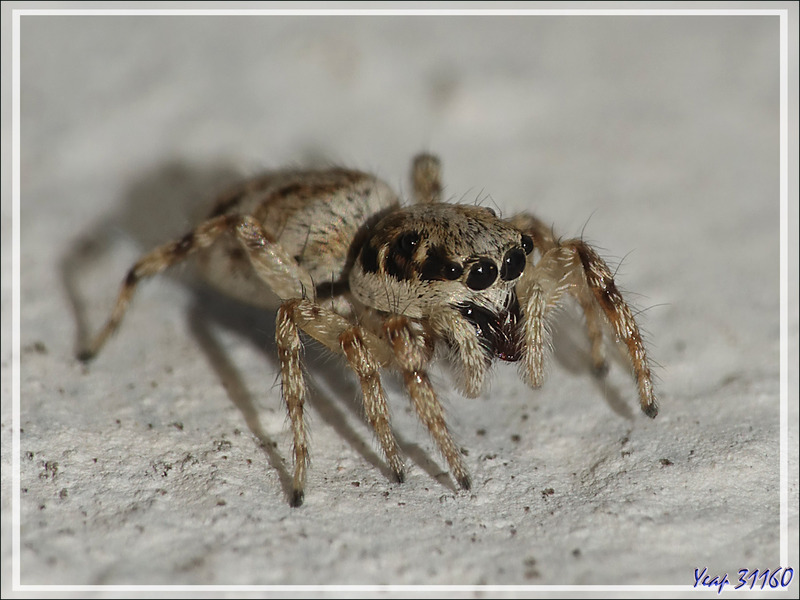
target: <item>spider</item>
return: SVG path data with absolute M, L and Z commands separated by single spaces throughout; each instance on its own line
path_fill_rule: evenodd
M 423 153 L 413 159 L 411 176 L 415 203 L 405 207 L 387 184 L 369 173 L 348 169 L 276 171 L 245 182 L 219 198 L 207 219 L 189 233 L 142 256 L 127 273 L 108 321 L 79 358 L 91 360 L 121 323 L 138 283 L 196 254 L 202 273 L 227 293 L 263 307 L 277 308 L 276 337 L 282 392 L 293 435 L 294 469 L 290 504 L 297 507 L 303 503 L 309 452 L 304 410 L 307 391 L 301 360 L 301 331 L 344 359 L 360 381 L 364 411 L 397 482 L 405 481 L 405 467 L 391 426 L 386 394 L 381 383 L 381 368 L 399 370 L 415 411 L 434 439 L 459 487 L 470 489 L 470 476 L 447 424 L 443 408 L 426 370 L 439 347 L 449 349 L 459 391 L 470 398 L 480 394 L 494 360 L 518 362 L 520 377 L 534 388 L 542 385 L 549 346 L 548 318 L 568 295 L 575 298 L 584 312 L 594 369 L 602 376 L 608 369 L 604 353 L 604 322 L 627 350 L 643 413 L 654 418 L 658 412 L 649 363 L 639 328 L 606 263 L 582 239 L 559 240 L 541 220 L 527 213 L 501 220 L 492 208 L 442 202 L 441 165 L 437 157 Z

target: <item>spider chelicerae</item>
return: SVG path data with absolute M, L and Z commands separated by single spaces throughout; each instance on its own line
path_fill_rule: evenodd
M 405 479 L 405 467 L 391 427 L 386 394 L 381 383 L 381 368 L 399 370 L 416 413 L 430 432 L 460 488 L 470 488 L 470 476 L 447 425 L 443 409 L 427 372 L 438 347 L 448 348 L 456 370 L 456 383 L 463 394 L 472 398 L 482 391 L 488 371 L 496 359 L 518 363 L 520 375 L 533 388 L 542 385 L 549 346 L 548 318 L 567 295 L 575 298 L 584 312 L 594 369 L 601 374 L 607 371 L 603 340 L 605 323 L 627 351 L 644 413 L 654 418 L 658 411 L 649 364 L 639 328 L 606 263 L 581 239 L 559 240 L 541 220 L 527 213 L 502 220 L 490 207 L 442 202 L 441 167 L 438 158 L 424 153 L 413 159 L 412 178 L 415 203 L 405 207 L 387 184 L 369 173 L 343 168 L 277 171 L 247 181 L 219 198 L 207 219 L 189 233 L 142 256 L 128 272 L 108 322 L 80 356 L 84 360 L 92 359 L 119 325 L 139 282 L 195 255 L 202 273 L 231 295 L 266 308 L 277 308 L 276 341 L 280 362 L 282 390 L 293 434 L 294 472 L 290 504 L 298 507 L 303 501 L 309 453 L 304 408 L 307 391 L 301 360 L 301 331 L 343 358 L 360 381 L 364 410 L 397 482 Z

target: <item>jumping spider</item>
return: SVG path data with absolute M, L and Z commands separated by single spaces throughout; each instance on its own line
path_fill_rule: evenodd
M 228 293 L 260 306 L 277 308 L 276 341 L 281 367 L 282 394 L 291 423 L 294 445 L 293 507 L 302 505 L 309 454 L 304 409 L 307 390 L 301 362 L 301 331 L 343 357 L 361 382 L 364 409 L 397 482 L 405 479 L 404 463 L 390 425 L 387 399 L 379 377 L 381 368 L 398 369 L 417 414 L 430 432 L 461 489 L 470 488 L 470 476 L 445 421 L 444 411 L 426 371 L 438 346 L 450 348 L 460 391 L 469 398 L 479 395 L 494 359 L 519 363 L 520 376 L 534 388 L 543 383 L 545 357 L 549 347 L 548 317 L 567 294 L 575 297 L 584 312 L 594 368 L 602 374 L 607 369 L 603 344 L 603 321 L 627 348 L 643 412 L 653 418 L 658 412 L 648 360 L 639 329 L 605 262 L 582 239 L 559 240 L 541 220 L 526 213 L 502 220 L 488 207 L 443 203 L 439 160 L 424 153 L 413 160 L 412 179 L 416 204 L 404 207 L 386 183 L 367 173 L 339 168 L 316 171 L 279 171 L 246 182 L 219 199 L 207 220 L 182 238 L 159 247 L 141 257 L 128 272 L 108 322 L 80 357 L 86 361 L 95 356 L 119 325 L 138 283 L 195 254 L 204 274 Z

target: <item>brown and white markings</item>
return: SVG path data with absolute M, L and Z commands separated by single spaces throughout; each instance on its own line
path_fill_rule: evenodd
M 584 311 L 594 367 L 600 375 L 607 370 L 603 341 L 604 321 L 627 352 L 637 384 L 642 411 L 654 418 L 658 411 L 650 368 L 640 331 L 605 262 L 582 239 L 558 240 L 541 220 L 527 213 L 501 220 L 490 207 L 441 203 L 440 163 L 436 157 L 421 154 L 413 161 L 412 180 L 416 203 L 405 207 L 388 185 L 370 174 L 348 169 L 279 172 L 249 181 L 220 198 L 206 221 L 179 239 L 152 250 L 135 263 L 126 276 L 108 322 L 80 357 L 91 360 L 119 326 L 138 283 L 195 254 L 206 277 L 230 294 L 260 306 L 277 308 L 276 339 L 281 368 L 282 393 L 289 415 L 294 441 L 293 507 L 302 505 L 309 454 L 304 408 L 307 391 L 301 360 L 301 331 L 343 357 L 360 381 L 365 412 L 397 481 L 404 481 L 405 467 L 390 424 L 387 398 L 381 382 L 381 368 L 399 370 L 415 411 L 433 437 L 460 488 L 470 489 L 470 476 L 447 425 L 443 408 L 426 370 L 439 346 L 449 348 L 457 369 L 457 384 L 463 394 L 473 397 L 482 391 L 488 370 L 496 359 L 519 363 L 520 376 L 533 388 L 542 385 L 549 346 L 547 319 L 567 295 L 575 298 Z

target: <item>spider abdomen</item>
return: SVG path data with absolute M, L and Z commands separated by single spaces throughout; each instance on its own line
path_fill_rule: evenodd
M 374 176 L 360 171 L 336 168 L 322 171 L 283 171 L 265 175 L 233 190 L 218 201 L 211 213 L 211 217 L 230 214 L 252 215 L 274 241 L 281 245 L 310 276 L 316 288 L 316 295 L 330 296 L 347 287 L 347 273 L 371 223 L 399 205 L 398 197 L 387 184 Z M 252 266 L 236 240 L 228 235 L 199 256 L 204 278 L 227 294 L 256 305 L 277 307 L 278 300 L 252 271 Z

